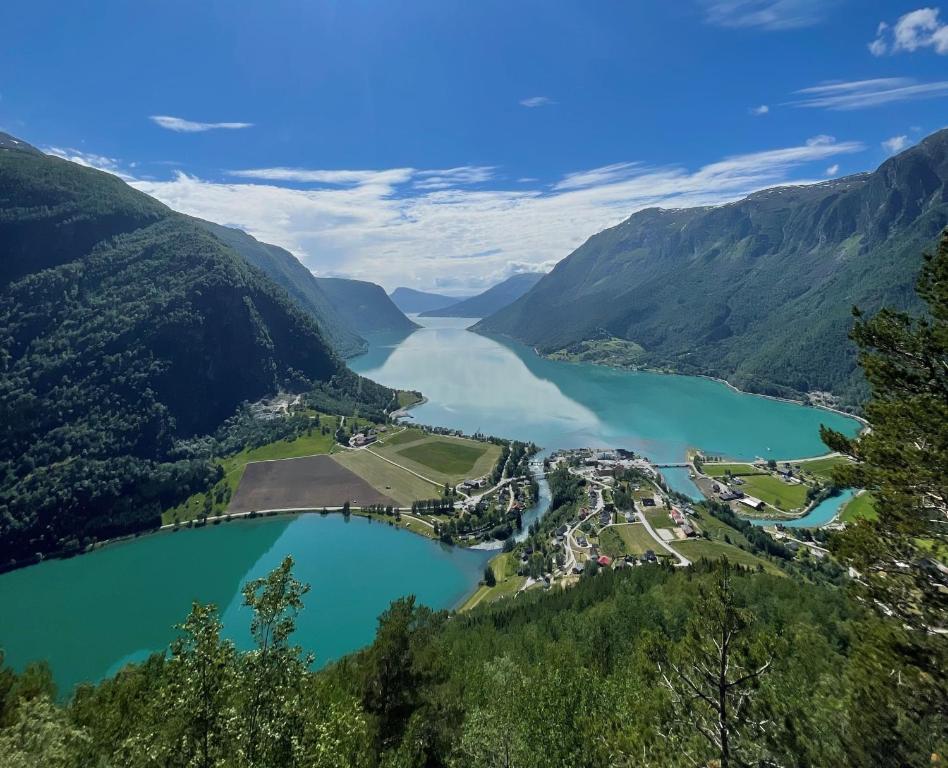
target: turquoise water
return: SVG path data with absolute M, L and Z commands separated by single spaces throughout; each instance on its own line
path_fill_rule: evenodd
M 51 561 L 0 576 L 0 645 L 17 668 L 34 659 L 48 659 L 62 693 L 68 693 L 77 682 L 97 679 L 167 646 L 194 599 L 220 606 L 228 636 L 246 646 L 248 617 L 240 605 L 240 585 L 273 569 L 287 553 L 295 556 L 297 577 L 313 586 L 300 620 L 296 640 L 324 663 L 363 646 L 372 640 L 378 615 L 396 598 L 411 593 L 433 608 L 450 608 L 472 590 L 490 553 L 451 549 L 404 531 L 353 517 L 311 515 L 246 521 L 144 537 L 69 560 Z M 544 360 L 522 345 L 478 336 L 465 330 L 470 321 L 436 318 L 418 320 L 429 325 L 406 336 L 374 336 L 368 353 L 352 361 L 351 368 L 388 385 L 422 390 L 429 401 L 411 412 L 420 422 L 533 441 L 547 449 L 602 445 L 632 449 L 659 462 L 680 462 L 689 447 L 739 459 L 804 457 L 825 452 L 817 432 L 821 422 L 852 435 L 859 424 L 838 414 L 743 394 L 711 380 L 624 371 Z M 542 483 L 540 503 L 524 517 L 525 526 L 545 511 L 549 491 Z M 670 469 L 672 487 L 685 489 L 685 482 Z M 816 510 L 830 518 L 836 509 Z
M 702 500 L 703 496 L 700 490 L 691 478 L 687 468 L 662 468 L 660 471 L 670 489 L 696 500 Z
M 0 603 L 3 607 L 0 641 L 9 662 L 19 667 L 33 659 L 46 659 L 51 665 L 61 694 L 68 694 L 77 682 L 98 680 L 130 661 L 138 661 L 167 646 L 175 634 L 173 626 L 185 618 L 193 600 L 215 603 L 221 609 L 226 634 L 243 648 L 249 643 L 249 616 L 240 593 L 241 585 L 274 569 L 287 553 L 296 559 L 295 575 L 312 587 L 299 618 L 296 641 L 316 654 L 318 666 L 372 642 L 378 617 L 395 598 L 414 593 L 420 602 L 437 609 L 452 607 L 467 595 L 481 577 L 488 553 L 446 547 L 398 528 L 352 516 L 348 523 L 341 515 L 311 515 L 228 523 L 143 537 L 68 560 L 53 560 L 0 576 Z
M 386 385 L 423 391 L 429 401 L 411 411 L 419 422 L 533 441 L 546 448 L 601 446 L 628 448 L 659 462 L 681 462 L 689 447 L 736 459 L 809 457 L 827 452 L 818 435 L 822 423 L 851 435 L 858 431 L 858 422 L 837 413 L 740 393 L 719 382 L 701 378 L 623 371 L 593 365 L 558 362 L 540 358 L 529 348 L 511 341 L 484 337 L 465 330 L 473 321 L 453 318 L 415 318 L 427 326 L 404 336 L 370 336 L 370 352 L 349 362 L 352 369 Z
M 852 499 L 856 492 L 851 489 L 844 489 L 838 495 L 829 497 L 821 502 L 807 515 L 796 520 L 782 521 L 783 525 L 790 528 L 816 528 L 827 524 L 832 521 L 841 509 Z M 751 524 L 762 526 L 773 525 L 775 521 L 764 519 L 752 519 Z

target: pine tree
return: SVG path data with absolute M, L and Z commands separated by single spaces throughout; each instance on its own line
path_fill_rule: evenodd
M 864 412 L 872 428 L 854 440 L 824 427 L 821 435 L 828 446 L 852 457 L 856 463 L 835 470 L 837 485 L 864 488 L 873 494 L 878 520 L 862 520 L 848 528 L 837 544 L 838 554 L 856 569 L 871 601 L 912 627 L 933 631 L 945 629 L 945 616 L 948 605 L 948 573 L 944 566 L 948 528 L 948 229 L 935 254 L 926 256 L 916 289 L 927 305 L 929 313 L 917 318 L 885 308 L 868 320 L 856 309 L 856 324 L 851 335 L 860 350 L 860 363 L 873 392 Z

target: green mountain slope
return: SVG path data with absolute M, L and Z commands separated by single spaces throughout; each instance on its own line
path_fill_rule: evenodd
M 356 392 L 359 385 L 328 346 L 315 322 L 282 290 L 201 226 L 131 188 L 114 176 L 33 152 L 12 148 L 0 148 L 0 537 L 0 562 L 64 548 L 77 548 L 92 540 L 155 524 L 163 507 L 207 483 L 207 463 L 194 448 L 183 449 L 180 440 L 212 432 L 242 404 L 282 389 L 299 391 L 330 380 Z
M 948 129 L 884 163 L 877 171 L 810 186 L 774 188 L 724 206 L 679 210 L 650 209 L 638 212 L 617 226 L 591 237 L 519 300 L 475 326 L 480 332 L 505 334 L 536 346 L 543 352 L 583 350 L 582 340 L 623 338 L 643 347 L 637 363 L 724 377 L 737 386 L 759 392 L 784 395 L 829 390 L 850 403 L 862 399 L 865 386 L 846 335 L 852 305 L 872 312 L 884 304 L 898 308 L 917 308 L 913 285 L 922 250 L 931 248 L 948 221 Z
M 365 281 L 341 278 L 316 278 L 319 287 L 329 299 L 335 312 L 347 323 L 360 332 L 395 331 L 409 332 L 419 327 L 403 314 L 379 285 Z
M 518 299 L 534 286 L 545 275 L 541 273 L 520 273 L 512 276 L 488 289 L 482 293 L 443 308 L 422 312 L 421 316 L 427 317 L 431 316 L 450 317 L 479 318 L 487 317 Z
M 285 289 L 298 305 L 313 317 L 337 353 L 343 357 L 350 357 L 364 352 L 367 347 L 365 340 L 360 337 L 356 328 L 334 309 L 332 302 L 319 286 L 315 277 L 293 254 L 277 246 L 261 242 L 239 229 L 222 226 L 211 222 L 195 219 L 197 223 L 207 229 L 242 256 L 245 260 L 262 271 L 275 283 Z
M 393 302 L 402 312 L 407 314 L 423 312 L 446 307 L 459 301 L 459 297 L 452 297 L 426 292 L 404 287 L 398 287 L 390 293 L 390 297 Z

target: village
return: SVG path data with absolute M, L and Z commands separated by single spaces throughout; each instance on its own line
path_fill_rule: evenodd
M 831 468 L 845 459 L 833 457 L 779 463 L 761 459 L 748 463 L 714 461 L 696 452 L 689 455 L 689 461 L 671 465 L 655 463 L 625 450 L 584 449 L 561 450 L 543 459 L 542 470 L 548 477 L 561 470 L 581 482 L 582 494 L 576 503 L 549 511 L 519 547 L 505 546 L 506 551 L 492 562 L 494 586 L 483 585 L 469 600 L 466 607 L 531 589 L 547 589 L 568 586 L 588 573 L 663 563 L 682 568 L 701 558 L 715 559 L 725 555 L 734 563 L 767 571 L 776 571 L 773 563 L 758 555 L 743 534 L 668 486 L 662 470 L 667 468 L 684 469 L 706 498 L 725 506 L 734 514 L 732 520 L 749 527 L 745 516 L 753 512 L 774 522 L 761 528 L 792 555 L 822 559 L 828 551 L 808 533 L 785 527 L 782 521 L 795 519 L 814 506 L 827 493 Z

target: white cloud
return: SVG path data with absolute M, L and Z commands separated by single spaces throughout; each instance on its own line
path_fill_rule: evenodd
M 226 129 L 231 130 L 248 128 L 253 126 L 253 123 L 239 122 L 219 122 L 215 123 L 199 122 L 192 121 L 177 117 L 169 116 L 155 115 L 148 118 L 161 127 L 171 131 L 188 133 L 199 132 L 221 129 Z
M 912 52 L 925 48 L 932 48 L 940 55 L 948 55 L 948 23 L 942 23 L 939 8 L 924 7 L 904 14 L 892 26 L 882 21 L 877 28 L 876 38 L 868 45 L 873 55 L 881 56 L 887 53 Z
M 832 177 L 836 176 L 839 172 L 840 168 L 840 164 L 833 164 L 826 169 L 826 175 Z
M 614 183 L 630 177 L 641 172 L 642 167 L 640 163 L 634 162 L 622 162 L 584 171 L 569 173 L 553 186 L 553 190 L 568 190 Z
M 701 0 L 705 7 L 708 22 L 720 26 L 738 28 L 761 28 L 767 30 L 783 30 L 811 26 L 822 21 L 831 7 L 836 4 L 836 0 Z
M 551 98 L 544 96 L 533 96 L 520 100 L 520 105 L 529 108 L 533 108 L 550 105 L 555 103 Z
M 765 104 L 750 108 L 750 114 L 757 116 L 762 116 L 768 114 L 770 110 L 769 106 Z
M 134 178 L 123 170 L 121 162 L 117 159 L 72 148 L 44 147 L 44 153 L 51 155 L 76 163 L 83 166 L 111 173 L 125 180 Z M 134 162 L 131 167 L 135 166 Z
M 793 106 L 808 108 L 823 108 L 840 111 L 847 111 L 878 106 L 886 104 L 910 100 L 948 96 L 948 81 L 937 81 L 925 83 L 917 83 L 913 78 L 880 78 L 858 81 L 828 82 L 794 92 L 799 98 L 789 103 Z
M 222 182 L 201 179 L 179 172 L 171 181 L 136 181 L 133 185 L 180 211 L 247 230 L 259 239 L 286 247 L 318 274 L 340 274 L 380 282 L 389 289 L 402 284 L 420 288 L 451 287 L 458 292 L 478 291 L 518 270 L 547 269 L 594 233 L 619 222 L 638 210 L 652 206 L 677 207 L 718 204 L 738 199 L 758 189 L 789 182 L 803 166 L 863 150 L 861 143 L 820 137 L 797 146 L 728 157 L 694 170 L 675 166 L 658 168 L 627 162 L 569 174 L 551 186 L 519 183 L 514 189 L 455 186 L 450 188 L 419 189 L 415 183 L 446 176 L 445 171 L 398 169 L 346 173 L 346 183 L 305 189 L 282 186 L 277 181 L 298 181 L 301 170 L 260 169 L 245 173 L 247 181 Z M 308 170 L 305 178 L 340 181 L 339 171 Z M 471 179 L 469 172 L 452 174 Z
M 410 168 L 400 168 L 384 170 L 314 170 L 297 168 L 273 167 L 254 169 L 234 170 L 226 171 L 229 176 L 268 181 L 278 181 L 321 184 L 337 186 L 366 185 L 378 184 L 385 185 L 404 183 L 412 177 L 414 170 Z
M 421 171 L 417 172 L 417 179 L 414 183 L 414 188 L 427 190 L 444 189 L 460 186 L 482 184 L 492 179 L 494 174 L 494 166 L 472 166 L 468 165 L 447 169 Z
M 904 135 L 898 135 L 900 136 L 895 136 L 882 142 L 882 145 L 888 153 L 895 154 L 906 148 L 910 144 L 908 136 Z

